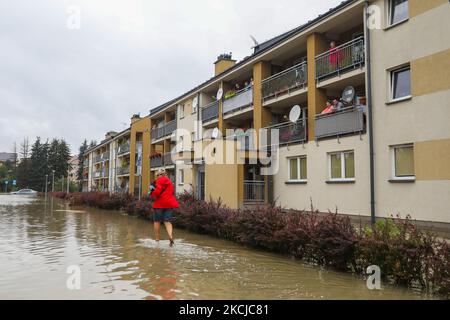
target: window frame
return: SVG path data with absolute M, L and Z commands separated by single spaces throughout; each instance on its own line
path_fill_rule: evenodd
M 395 0 L 388 0 L 387 3 L 387 28 L 395 27 L 396 26 L 405 22 L 409 20 L 409 0 L 405 0 L 408 2 L 408 12 L 407 17 L 403 19 L 396 22 L 392 22 L 393 16 L 392 17 L 393 11 L 393 1 Z
M 184 184 L 184 169 L 179 169 L 179 181 L 178 185 L 181 186 L 185 185 Z
M 352 182 L 356 181 L 355 154 L 354 150 L 348 150 L 344 151 L 332 152 L 328 153 L 328 175 L 329 181 L 334 182 Z M 332 155 L 340 155 L 341 167 L 341 177 L 339 178 L 333 178 L 332 175 L 332 164 L 331 159 Z M 345 163 L 346 163 L 345 154 L 350 154 L 348 153 L 353 153 L 353 165 L 354 177 L 350 178 L 347 178 L 346 175 L 345 168 L 346 170 Z
M 415 166 L 414 169 L 414 174 L 409 176 L 397 176 L 396 169 L 396 149 L 409 147 L 413 149 L 413 160 L 414 158 L 414 144 L 412 143 L 405 143 L 407 144 L 394 145 L 390 146 L 391 162 L 391 179 L 394 181 L 415 181 L 416 177 L 415 172 Z
M 288 182 L 307 182 L 308 176 L 308 172 L 307 157 L 306 155 L 303 155 L 299 156 L 289 157 L 287 158 L 288 162 Z M 298 179 L 292 179 L 291 176 L 291 160 L 292 160 L 295 159 L 296 161 L 297 171 L 298 175 Z M 301 159 L 304 159 L 306 162 L 306 177 L 303 178 L 301 175 Z
M 185 106 L 184 104 L 180 104 L 179 107 L 179 119 L 183 119 L 185 116 Z
M 389 86 L 390 90 L 389 95 L 389 102 L 395 102 L 407 100 L 412 98 L 412 93 L 411 72 L 411 68 L 410 64 L 406 64 L 399 67 L 393 68 L 389 70 Z M 402 97 L 396 98 L 394 98 L 395 86 L 395 74 L 399 73 L 408 70 L 409 70 L 410 76 L 409 78 L 410 94 Z

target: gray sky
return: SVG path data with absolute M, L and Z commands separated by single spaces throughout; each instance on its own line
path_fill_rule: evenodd
M 28 136 L 32 142 L 37 135 L 43 138 L 64 138 L 71 146 L 72 152 L 76 153 L 84 138 L 100 141 L 108 130 L 120 131 L 129 125 L 129 119 L 133 113 L 148 114 L 148 110 L 181 94 L 213 76 L 213 64 L 218 54 L 232 52 L 234 58 L 239 60 L 252 53 L 250 34 L 261 42 L 306 22 L 340 3 L 340 0 L 260 0 L 256 1 L 230 0 L 184 0 L 156 1 L 134 0 L 0 0 L 0 151 L 11 152 L 14 141 L 18 143 Z M 76 9 L 81 11 L 80 20 L 76 18 Z

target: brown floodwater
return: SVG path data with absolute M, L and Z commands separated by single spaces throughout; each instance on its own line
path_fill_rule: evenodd
M 150 222 L 115 211 L 106 211 L 90 208 L 71 208 L 63 202 L 55 199 L 30 198 L 8 195 L 0 195 L 0 299 L 425 299 L 429 298 L 418 291 L 390 286 L 382 283 L 382 290 L 368 290 L 365 279 L 350 274 L 337 272 L 309 265 L 287 257 L 255 250 L 222 240 L 175 229 L 176 245 L 172 248 L 163 239 L 159 244 L 152 240 L 152 226 Z M 79 289 L 73 287 L 72 265 L 79 270 Z

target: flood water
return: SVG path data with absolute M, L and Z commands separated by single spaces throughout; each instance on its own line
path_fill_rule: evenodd
M 382 290 L 367 290 L 365 279 L 349 274 L 336 272 L 308 265 L 284 256 L 254 250 L 208 236 L 199 235 L 180 230 L 175 230 L 176 245 L 171 249 L 165 240 L 158 244 L 152 240 L 152 226 L 150 222 L 115 211 L 104 211 L 91 208 L 70 208 L 64 202 L 54 199 L 46 202 L 41 198 L 27 198 L 9 195 L 0 195 L 0 299 L 424 299 L 428 297 L 409 289 L 397 288 L 382 284 Z M 80 290 L 72 287 L 73 281 L 67 285 L 71 265 L 80 272 Z

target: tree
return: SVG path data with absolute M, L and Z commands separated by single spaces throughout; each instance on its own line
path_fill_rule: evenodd
M 78 161 L 79 167 L 78 165 L 77 176 L 77 180 L 79 181 L 79 185 L 78 188 L 81 193 L 82 189 L 83 174 L 84 164 L 83 166 L 84 158 L 84 154 L 85 152 L 88 148 L 87 140 L 85 139 L 83 143 L 79 148 Z
M 37 138 L 31 149 L 30 165 L 29 172 L 29 180 L 30 188 L 34 189 L 38 191 L 44 191 L 45 187 L 45 176 L 48 172 L 48 143 L 42 144 L 39 136 Z

